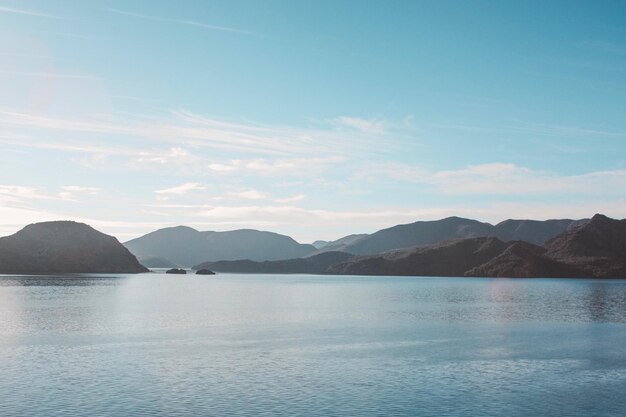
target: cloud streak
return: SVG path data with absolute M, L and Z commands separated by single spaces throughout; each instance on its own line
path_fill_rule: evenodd
M 32 11 L 30 10 L 13 8 L 4 6 L 0 6 L 0 13 L 9 13 L 18 14 L 37 17 L 52 18 L 59 18 L 56 16 L 39 12 Z
M 183 195 L 196 190 L 205 190 L 206 187 L 199 183 L 193 182 L 189 182 L 191 183 L 186 183 L 179 186 L 174 187 L 165 189 L 156 190 L 154 191 L 156 194 L 167 195 L 165 194 L 179 195 Z
M 397 163 L 377 163 L 370 166 L 356 175 L 357 178 L 363 178 L 373 181 L 383 178 L 396 181 L 401 181 L 432 186 L 439 192 L 446 195 L 522 195 L 564 194 L 611 195 L 620 194 L 626 187 L 626 170 L 621 169 L 602 171 L 597 171 L 576 175 L 560 175 L 552 172 L 534 170 L 509 163 L 489 163 L 469 166 L 461 169 L 451 170 L 444 170 L 432 172 L 412 165 Z
M 241 153 L 265 154 L 274 156 L 319 155 L 323 158 L 333 157 L 341 158 L 337 155 L 352 155 L 357 152 L 384 152 L 392 143 L 391 139 L 383 145 L 376 143 L 374 136 L 356 132 L 352 136 L 328 127 L 306 129 L 278 126 L 271 127 L 261 126 L 250 123 L 238 123 L 226 122 L 197 115 L 187 111 L 175 111 L 166 116 L 152 117 L 131 121 L 126 119 L 80 120 L 4 110 L 0 109 L 0 125 L 5 137 L 15 137 L 28 134 L 40 145 L 31 142 L 23 146 L 50 146 L 54 132 L 74 133 L 77 141 L 84 142 L 88 139 L 93 142 L 111 142 L 104 135 L 123 137 L 127 141 L 141 142 L 144 149 L 135 147 L 135 151 L 144 151 L 146 145 L 173 145 L 177 147 L 210 148 L 224 151 Z M 56 143 L 58 149 L 66 145 L 69 150 L 76 147 L 67 134 L 62 134 L 63 140 Z M 259 160 L 257 171 L 271 171 L 273 167 Z M 229 169 L 228 164 L 215 163 L 210 169 L 225 171 Z M 235 170 L 237 164 L 230 162 L 230 170 Z M 46 136 L 45 142 L 36 138 Z M 124 148 L 132 149 L 132 142 Z M 94 135 L 88 138 L 83 134 Z M 89 147 L 105 147 L 89 145 Z
M 218 31 L 235 33 L 254 36 L 260 36 L 259 34 L 235 28 L 209 24 L 192 20 L 179 19 L 175 19 L 156 16 L 139 13 L 131 12 L 113 8 L 107 8 L 106 10 L 115 14 L 148 20 L 171 23 L 190 26 L 206 29 Z

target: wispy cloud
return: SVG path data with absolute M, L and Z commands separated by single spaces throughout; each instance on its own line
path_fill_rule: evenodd
M 56 16 L 44 13 L 34 11 L 30 10 L 13 8 L 4 6 L 0 6 L 0 13 L 11 13 L 31 16 L 49 18 L 59 18 Z
M 377 120 L 370 120 L 356 117 L 343 116 L 334 120 L 337 124 L 349 127 L 360 131 L 364 133 L 379 135 L 385 133 L 385 125 L 383 121 Z
M 97 187 L 85 186 L 67 185 L 69 186 L 64 186 L 60 188 L 65 191 L 75 193 L 84 193 L 92 195 L 98 194 L 99 191 L 100 193 L 100 188 Z
M 38 137 L 46 137 L 46 144 L 50 144 L 52 131 L 73 132 L 77 134 L 76 140 L 86 141 L 85 133 L 96 135 L 117 135 L 125 137 L 126 141 L 138 141 L 144 143 L 173 145 L 177 147 L 210 148 L 241 153 L 267 154 L 275 156 L 320 155 L 321 160 L 325 158 L 341 158 L 341 155 L 353 155 L 358 152 L 368 152 L 375 151 L 379 154 L 384 152 L 393 145 L 393 140 L 388 140 L 383 144 L 377 142 L 375 136 L 357 132 L 353 134 L 337 131 L 330 126 L 304 129 L 281 126 L 261 126 L 251 123 L 237 123 L 208 118 L 186 111 L 175 111 L 168 115 L 148 117 L 131 121 L 127 119 L 72 119 L 4 110 L 0 110 L 0 128 L 7 134 L 24 134 L 24 130 L 31 132 L 36 129 L 42 131 L 30 136 L 36 141 Z M 284 158 L 277 164 L 267 164 L 262 160 L 251 164 L 249 168 L 268 172 L 275 168 L 285 169 L 284 163 L 293 167 L 294 161 Z M 234 170 L 236 163 L 227 164 L 217 163 L 209 167 L 216 171 Z M 93 137 L 88 139 L 97 143 L 101 138 Z M 68 135 L 64 135 L 63 143 L 70 141 Z M 129 144 L 124 148 L 129 149 L 133 144 Z
M 157 194 L 164 194 L 183 195 L 195 190 L 203 190 L 207 188 L 200 183 L 190 182 L 191 183 L 186 183 L 179 186 L 174 187 L 165 189 L 155 190 L 154 192 Z
M 235 28 L 217 25 L 209 24 L 192 20 L 167 18 L 145 14 L 126 11 L 113 8 L 106 8 L 107 11 L 121 15 L 143 19 L 164 22 L 172 23 L 197 27 L 211 30 L 243 34 L 248 35 L 259 36 L 258 34 L 251 32 Z
M 306 194 L 297 194 L 289 197 L 279 198 L 274 199 L 274 201 L 278 203 L 285 204 L 291 203 L 303 200 L 306 198 Z
M 248 189 L 250 190 L 234 191 L 228 192 L 227 195 L 229 197 L 233 197 L 243 199 L 255 200 L 264 199 L 268 197 L 267 193 L 262 192 L 252 189 Z
M 578 195 L 582 194 L 591 195 L 619 195 L 626 187 L 626 170 L 621 169 L 602 171 L 596 171 L 575 175 L 560 175 L 552 172 L 536 170 L 509 163 L 490 163 L 474 165 L 454 170 L 444 170 L 431 172 L 414 166 L 400 163 L 379 163 L 370 165 L 364 170 L 357 174 L 357 178 L 367 178 L 371 180 L 385 178 L 397 181 L 404 181 L 433 186 L 440 194 L 455 195 L 512 195 L 563 194 Z

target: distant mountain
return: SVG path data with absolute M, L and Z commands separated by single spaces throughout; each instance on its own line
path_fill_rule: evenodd
M 29 225 L 11 236 L 0 238 L 0 273 L 16 274 L 43 273 L 129 273 L 147 272 L 147 270 L 116 238 L 102 233 L 85 224 L 68 221 L 55 221 Z
M 345 261 L 353 255 L 343 252 L 336 252 L 326 252 L 308 257 L 302 258 L 272 261 L 257 262 L 249 260 L 219 261 L 202 263 L 193 267 L 194 270 L 207 269 L 219 272 L 254 273 L 278 273 L 282 274 L 297 273 L 322 274 L 326 272 L 330 266 L 336 263 Z
M 321 240 L 317 240 L 312 243 L 312 245 L 317 249 L 321 249 L 323 248 L 330 243 L 329 241 Z
M 165 268 L 170 269 L 179 267 L 180 266 L 164 258 L 151 256 L 143 257 L 138 258 L 139 262 L 143 265 L 148 268 Z
M 419 221 L 414 223 L 396 226 L 378 231 L 370 235 L 361 238 L 345 246 L 344 250 L 354 254 L 374 254 L 392 250 L 417 246 L 436 244 L 447 240 L 492 235 L 493 226 L 487 223 L 483 223 L 473 220 L 456 217 L 450 217 L 436 221 Z
M 495 225 L 458 217 L 450 217 L 434 221 L 420 221 L 408 224 L 394 226 L 390 228 L 383 229 L 370 235 L 361 236 L 357 239 L 340 247 L 335 247 L 334 250 L 343 250 L 355 254 L 374 254 L 392 250 L 435 244 L 451 240 L 478 237 L 496 237 L 503 241 L 520 240 L 539 245 L 543 244 L 547 240 L 564 232 L 574 225 L 585 222 L 566 219 L 541 221 L 527 220 L 507 220 Z M 322 249 L 330 249 L 328 245 Z
M 189 227 L 179 226 L 158 230 L 124 244 L 131 252 L 140 257 L 158 257 L 166 259 L 179 265 L 188 267 L 207 261 L 248 259 L 257 261 L 285 259 L 302 257 L 314 253 L 317 249 L 312 245 L 299 243 L 289 237 L 275 233 L 246 229 L 223 232 L 215 232 L 211 231 L 201 232 Z
M 589 219 L 579 220 L 563 219 L 542 221 L 532 220 L 516 220 L 508 219 L 494 226 L 494 235 L 504 241 L 519 240 L 539 245 L 543 244 L 550 239 L 578 225 L 583 224 Z
M 626 278 L 626 220 L 616 220 L 597 213 L 590 221 L 579 225 L 546 242 L 547 256 L 585 271 L 591 276 L 607 278 Z
M 345 236 L 341 238 L 334 241 L 329 241 L 320 247 L 320 251 L 345 251 L 346 247 L 370 235 L 366 234 L 350 234 L 352 235 Z

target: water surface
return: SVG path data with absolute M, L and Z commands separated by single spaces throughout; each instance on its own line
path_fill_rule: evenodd
M 129 275 L 0 276 L 0 414 L 4 416 L 64 416 L 279 415 L 320 416 L 359 415 L 396 416 L 626 416 L 626 281 L 570 280 L 523 280 L 452 278 L 290 276 L 222 274 L 215 276 Z

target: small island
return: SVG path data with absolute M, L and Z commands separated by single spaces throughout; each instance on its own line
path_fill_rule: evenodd
M 166 274 L 186 274 L 186 270 L 181 268 L 173 268 L 166 271 Z
M 196 271 L 196 275 L 215 275 L 215 272 L 212 271 L 208 269 L 204 268 L 203 268 Z

